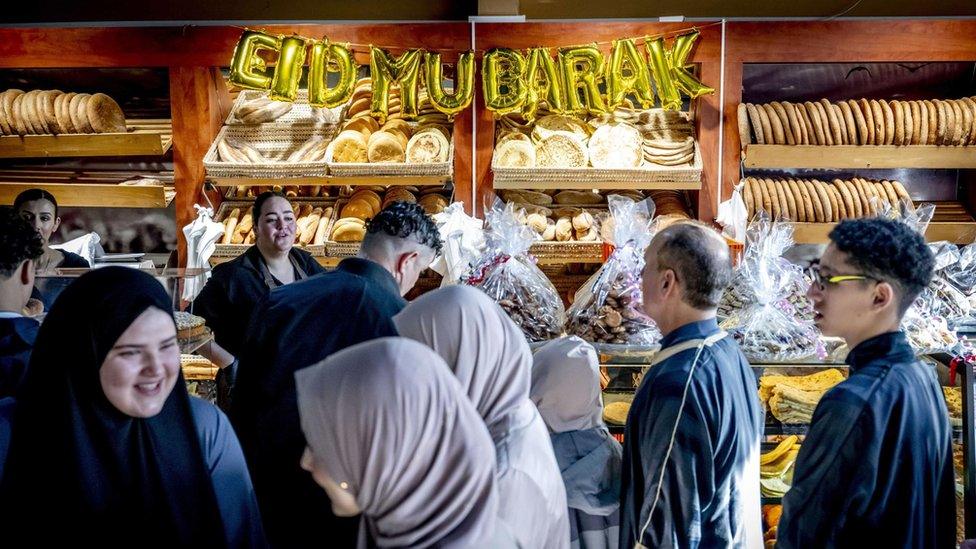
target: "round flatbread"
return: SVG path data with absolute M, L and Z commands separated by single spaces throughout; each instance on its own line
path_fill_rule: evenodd
M 559 167 L 563 168 L 576 167 L 586 167 L 588 163 L 587 151 L 577 137 L 567 132 L 556 132 L 536 145 L 536 167 Z
M 944 100 L 941 102 L 945 108 L 947 121 L 946 128 L 946 133 L 944 141 L 944 145 L 951 146 L 955 144 L 954 138 L 956 131 L 956 111 L 952 101 Z
M 829 118 L 823 104 L 819 102 L 814 102 L 814 110 L 818 117 L 824 133 L 825 144 L 831 146 L 836 144 L 833 138 L 834 134 L 834 130 L 831 126 Z
M 588 141 L 588 154 L 591 165 L 596 168 L 634 168 L 640 166 L 644 158 L 642 146 L 643 139 L 639 130 L 635 127 L 627 123 L 608 123 L 596 129 Z
M 788 215 L 790 220 L 795 221 L 799 221 L 798 216 L 797 205 L 791 189 L 787 181 L 778 178 L 777 182 L 782 190 L 781 194 L 783 195 L 786 201 Z
M 819 196 L 824 214 L 824 222 L 831 222 L 835 221 L 834 216 L 834 204 L 831 200 L 831 195 L 826 190 L 825 186 L 818 180 L 812 180 L 811 182 L 814 186 Z
M 855 217 L 853 201 L 848 190 L 839 179 L 835 179 L 832 184 L 832 186 L 839 197 L 842 205 L 841 209 L 842 215 L 842 219 L 847 219 Z
M 756 105 L 756 109 L 759 117 L 763 133 L 766 140 L 766 144 L 774 144 L 776 143 L 771 124 L 768 114 L 763 105 Z
M 928 114 L 928 131 L 927 144 L 932 145 L 938 145 L 938 128 L 939 110 L 937 105 L 934 101 L 926 100 L 924 101 Z
M 962 99 L 963 104 L 968 108 L 970 117 L 972 119 L 972 123 L 969 134 L 967 144 L 972 145 L 976 145 L 976 102 L 967 97 Z
M 911 114 L 912 122 L 912 135 L 909 144 L 912 145 L 916 145 L 920 144 L 921 132 L 921 117 L 922 111 L 919 101 L 909 101 L 908 106 Z
M 405 148 L 401 139 L 392 132 L 380 131 L 371 135 L 368 141 L 367 152 L 367 158 L 370 163 L 401 163 L 405 161 Z
M 86 117 L 93 131 L 97 133 L 126 133 L 125 115 L 115 100 L 103 93 L 96 93 L 88 98 L 85 105 Z
M 878 194 L 871 181 L 861 178 L 859 178 L 864 188 L 870 204 L 872 213 L 874 215 L 880 215 L 882 212 L 882 207 L 883 205 L 880 201 Z
M 37 90 L 30 90 L 22 96 L 20 101 L 18 104 L 18 110 L 19 116 L 23 123 L 27 134 L 36 134 L 41 133 L 34 127 L 34 122 L 33 103 Z
M 805 102 L 804 107 L 813 126 L 816 138 L 816 145 L 826 145 L 828 144 L 826 139 L 824 130 L 817 107 L 813 102 Z
M 2 115 L 2 126 L 3 130 L 6 135 L 13 135 L 17 133 L 11 112 L 14 99 L 19 95 L 23 95 L 24 91 L 17 89 L 9 89 L 0 94 L 0 115 Z
M 18 95 L 13 99 L 10 110 L 10 115 L 14 130 L 18 135 L 23 136 L 27 135 L 29 132 L 27 125 L 21 113 L 20 106 L 26 93 Z
M 818 189 L 811 180 L 802 180 L 802 182 L 805 186 L 809 195 L 813 206 L 816 222 L 826 222 L 825 211 Z
M 909 194 L 904 186 L 900 182 L 892 180 L 890 182 L 900 202 L 902 200 L 907 200 L 911 202 L 912 200 Z
M 848 100 L 847 103 L 855 123 L 856 132 L 856 144 L 863 145 L 867 144 L 867 129 L 864 116 L 858 103 L 854 100 Z
M 845 101 L 841 101 L 834 106 L 840 109 L 842 118 L 846 129 L 846 143 L 849 144 L 854 145 L 858 144 L 857 127 L 850 105 Z
M 893 208 L 898 209 L 899 200 L 898 196 L 893 187 L 890 181 L 884 179 L 881 183 L 883 189 L 887 197 L 888 201 L 892 206 Z
M 914 121 L 912 109 L 910 102 L 902 101 L 898 103 L 903 112 L 904 122 L 904 145 L 911 145 L 914 137 Z
M 46 118 L 43 113 L 43 108 L 41 98 L 46 90 L 38 90 L 33 93 L 32 100 L 28 108 L 30 116 L 30 121 L 34 128 L 35 133 L 39 135 L 50 134 L 50 130 L 47 125 Z
M 850 203 L 846 205 L 851 218 L 858 218 L 863 217 L 863 213 L 862 206 L 856 186 L 853 185 L 852 182 L 838 179 L 834 182 L 840 188 L 846 191 L 847 196 L 850 200 Z
M 876 145 L 875 125 L 874 122 L 873 109 L 870 103 L 867 99 L 861 99 L 858 104 L 865 119 L 867 130 L 867 136 L 866 145 Z
M 431 163 L 442 163 L 448 160 L 450 149 L 450 142 L 439 129 L 432 128 L 419 131 L 409 139 L 406 150 L 406 161 L 412 163 L 426 164 Z
M 758 110 L 753 104 L 747 102 L 746 108 L 753 132 L 755 136 L 755 142 L 758 144 L 766 144 L 765 136 Z
M 746 145 L 753 143 L 751 136 L 748 111 L 745 103 L 740 103 L 737 108 L 737 121 L 740 140 L 740 149 L 744 149 Z
M 344 130 L 337 135 L 330 145 L 332 154 L 331 161 L 337 163 L 364 163 L 368 161 L 367 150 L 368 144 L 367 139 L 361 132 L 352 130 Z
M 812 198 L 809 190 L 804 183 L 803 180 L 795 179 L 790 179 L 795 185 L 804 208 L 805 222 L 816 222 L 815 211 L 812 202 Z
M 873 188 L 874 193 L 876 196 L 880 206 L 880 212 L 889 211 L 892 205 L 883 186 L 880 181 L 869 181 L 869 183 Z
M 747 210 L 747 219 L 751 219 L 754 212 L 754 208 L 752 192 L 752 184 L 749 178 L 743 179 L 742 195 L 742 199 Z
M 835 221 L 839 221 L 847 218 L 846 205 L 837 187 L 829 183 L 824 182 L 825 189 L 832 198 L 834 203 L 836 204 L 835 213 Z
M 69 105 L 69 113 L 76 129 L 81 133 L 94 133 L 87 118 L 87 113 L 85 106 L 90 95 L 81 92 L 72 98 Z
M 936 110 L 936 134 L 934 143 L 937 145 L 945 145 L 948 123 L 948 116 L 945 104 L 939 100 L 933 100 Z
M 895 134 L 894 114 L 888 102 L 884 100 L 880 100 L 878 103 L 883 113 L 885 126 L 885 140 L 884 144 L 889 145 L 894 144 Z
M 784 130 L 781 119 L 773 108 L 771 104 L 763 104 L 762 106 L 769 121 L 774 139 L 774 144 L 785 144 L 787 143 Z
M 958 146 L 963 144 L 963 135 L 968 136 L 969 130 L 966 126 L 966 119 L 964 115 L 964 110 L 968 113 L 968 109 L 965 110 L 958 100 L 951 100 L 949 102 L 953 109 L 954 113 L 955 123 L 954 130 L 952 134 L 952 144 Z
M 894 126 L 894 136 L 892 144 L 898 146 L 905 144 L 905 124 L 904 113 L 898 101 L 891 101 L 888 105 L 893 114 Z
M 778 102 L 773 102 L 769 105 L 778 118 L 781 125 L 786 144 L 791 145 L 795 145 L 797 144 L 795 139 L 789 117 L 782 105 Z
M 536 150 L 534 145 L 528 140 L 516 140 L 514 139 L 503 142 L 496 147 L 493 159 L 494 163 L 499 167 L 514 167 L 519 168 L 530 167 L 534 167 L 536 163 Z
M 827 198 L 825 204 L 829 204 L 830 210 L 830 217 L 833 222 L 839 221 L 839 214 L 840 210 L 839 205 L 835 196 L 831 190 L 829 185 L 822 181 L 817 180 L 816 183 L 820 189 L 821 194 Z
M 763 183 L 765 186 L 766 193 L 768 194 L 771 208 L 770 209 L 771 218 L 774 220 L 780 219 L 782 214 L 780 210 L 780 204 L 777 190 L 775 185 L 770 178 L 764 178 Z
M 876 145 L 882 145 L 886 144 L 886 124 L 884 112 L 878 101 L 871 99 L 870 103 L 872 114 L 874 120 L 875 140 L 874 139 Z
M 917 102 L 919 107 L 920 113 L 918 141 L 920 145 L 932 144 L 929 140 L 929 122 L 930 116 L 926 102 L 921 100 Z
M 832 104 L 827 99 L 821 99 L 820 102 L 827 117 L 828 123 L 829 124 L 834 145 L 839 145 L 844 144 L 844 141 L 841 123 Z M 845 134 L 846 130 L 843 130 Z
M 772 214 L 772 206 L 770 197 L 767 189 L 764 180 L 760 178 L 755 178 L 756 187 L 759 191 L 759 198 L 757 202 L 757 215 L 760 210 L 765 212 L 771 216 Z
M 41 110 L 45 119 L 48 130 L 53 134 L 57 135 L 63 132 L 57 120 L 55 106 L 55 100 L 64 94 L 59 90 L 51 90 L 42 93 L 40 101 Z
M 786 197 L 787 195 L 785 188 L 780 179 L 772 179 L 772 182 L 776 190 L 777 197 L 779 202 L 780 216 L 785 219 L 793 219 L 790 215 L 789 202 Z
M 747 188 L 749 191 L 748 195 L 749 199 L 746 204 L 748 212 L 749 220 L 753 218 L 758 210 L 758 204 L 761 200 L 760 196 L 760 192 L 756 184 L 755 179 L 751 177 L 745 178 Z
M 795 109 L 803 124 L 806 137 L 806 144 L 813 145 L 817 145 L 815 129 L 805 105 L 800 103 L 794 105 Z
M 971 110 L 965 102 L 961 100 L 954 100 L 954 102 L 959 109 L 959 115 L 961 115 L 961 132 L 957 144 L 961 146 L 969 145 L 969 137 L 973 123 L 973 118 Z
M 78 94 L 70 92 L 57 97 L 55 105 L 55 112 L 59 127 L 60 127 L 63 133 L 78 133 L 71 119 L 68 107 L 72 98 Z
M 858 178 L 853 178 L 849 181 L 856 189 L 857 193 L 857 197 L 860 202 L 862 215 L 864 217 L 869 217 L 874 215 L 869 200 L 869 196 L 863 185 Z
M 781 102 L 780 104 L 787 116 L 794 139 L 796 145 L 800 145 L 804 144 L 804 132 L 802 127 L 802 123 L 792 104 L 787 102 Z
M 802 198 L 796 188 L 795 184 L 791 183 L 790 179 L 784 177 L 783 182 L 784 188 L 788 195 L 789 199 L 793 205 L 793 209 L 792 214 L 795 216 L 791 219 L 795 222 L 803 222 L 806 218 Z

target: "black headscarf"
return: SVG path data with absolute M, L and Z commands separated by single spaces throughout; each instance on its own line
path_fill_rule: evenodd
M 107 400 L 98 377 L 102 362 L 123 332 L 145 311 L 153 306 L 171 314 L 173 302 L 161 285 L 150 275 L 125 267 L 108 267 L 82 275 L 59 296 L 40 329 L 13 421 L 10 449 L 0 488 L 0 520 L 4 525 L 4 544 L 42 546 L 60 542 L 97 542 L 104 546 L 193 547 L 221 547 L 227 544 L 211 479 L 191 413 L 190 398 L 181 374 L 160 413 L 144 420 L 123 414 Z

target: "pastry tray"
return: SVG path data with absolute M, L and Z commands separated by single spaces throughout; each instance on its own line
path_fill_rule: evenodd
M 611 169 L 587 167 L 498 167 L 493 156 L 492 162 L 493 180 L 496 188 L 524 185 L 545 186 L 571 185 L 576 189 L 583 183 L 594 188 L 607 184 L 627 182 L 629 187 L 635 184 L 651 186 L 657 184 L 681 184 L 679 188 L 700 189 L 703 167 L 699 145 L 696 140 L 694 160 L 690 165 L 678 167 L 646 164 L 636 168 Z
M 339 123 L 343 116 L 348 103 L 338 107 L 327 109 L 329 113 L 324 120 L 320 119 L 315 112 L 319 110 L 308 103 L 308 89 L 300 89 L 291 110 L 273 121 L 261 124 L 248 125 L 236 117 L 236 113 L 245 102 L 267 96 L 268 92 L 264 91 L 246 90 L 240 92 L 234 102 L 232 108 L 225 121 L 226 125 L 253 127 L 265 127 L 272 128 L 277 127 L 289 129 L 295 126 L 311 126 L 321 128 L 337 129 Z
M 225 259 L 237 257 L 254 244 L 225 244 L 217 243 L 211 258 Z M 250 209 L 253 205 L 253 201 L 245 202 L 236 202 L 226 201 L 221 204 L 216 213 L 215 219 L 222 219 L 228 210 L 239 207 L 243 212 Z M 327 223 L 327 234 L 331 236 L 332 226 L 336 219 L 338 210 L 334 201 L 328 200 L 319 200 L 310 204 L 314 207 L 319 206 L 333 208 L 333 214 L 327 219 L 320 219 L 320 223 Z M 314 257 L 325 257 L 326 244 L 310 244 L 306 245 L 296 244 L 295 246 L 306 251 Z
M 309 162 L 289 162 L 285 160 L 287 154 L 315 136 L 322 136 L 330 142 L 334 137 L 336 130 L 334 126 L 320 128 L 308 126 L 285 127 L 264 125 L 250 126 L 223 126 L 208 150 L 203 160 L 207 175 L 212 178 L 253 178 L 276 179 L 324 177 L 328 174 L 328 167 L 325 160 Z M 249 144 L 271 160 L 263 163 L 252 163 L 230 162 L 221 160 L 217 149 L 220 142 L 228 138 L 236 138 Z

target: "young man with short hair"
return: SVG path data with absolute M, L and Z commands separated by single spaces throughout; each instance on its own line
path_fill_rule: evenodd
M 37 231 L 17 213 L 8 208 L 0 208 L 0 398 L 15 396 L 23 379 L 39 326 L 38 322 L 24 316 L 24 310 L 32 293 L 34 282 L 34 261 L 43 254 L 43 241 Z
M 818 404 L 796 462 L 792 487 L 783 500 L 783 514 L 777 531 L 778 548 L 833 547 L 901 547 L 938 548 L 955 546 L 955 502 L 951 433 L 945 401 L 933 368 L 917 359 L 900 326 L 904 313 L 931 279 L 934 259 L 922 236 L 898 221 L 875 218 L 841 222 L 830 234 L 830 242 L 818 264 L 811 270 L 814 280 L 808 294 L 814 305 L 816 323 L 825 335 L 844 338 L 850 350 L 846 361 L 850 368 L 849 378 L 826 393 Z

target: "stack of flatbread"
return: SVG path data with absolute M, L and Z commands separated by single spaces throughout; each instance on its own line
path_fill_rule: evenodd
M 930 145 L 957 146 L 976 145 L 976 96 L 953 100 L 916 100 L 910 101 L 863 99 L 832 102 L 825 99 L 801 103 L 779 102 L 760 104 L 743 103 L 738 106 L 737 118 L 740 140 L 743 147 L 748 144 L 821 145 Z
M 560 115 L 550 115 L 538 119 L 533 128 L 531 135 L 536 151 L 536 166 L 558 168 L 585 167 L 589 164 L 587 141 L 592 130 L 588 125 L 572 117 Z
M 809 423 L 817 404 L 822 396 L 830 389 L 846 379 L 838 369 L 832 368 L 804 376 L 766 375 L 760 377 L 759 397 L 769 408 L 774 417 L 781 422 L 787 424 L 800 424 Z
M 744 181 L 743 197 L 750 219 L 760 210 L 764 210 L 774 218 L 802 222 L 835 222 L 840 220 L 874 216 L 890 210 L 896 214 L 900 211 L 899 202 L 911 199 L 907 191 L 899 181 L 878 181 L 855 178 L 847 180 L 836 179 L 829 183 L 817 180 L 785 178 L 765 178 L 747 177 Z
M 8 89 L 0 94 L 0 135 L 25 135 L 93 133 L 126 133 L 125 117 L 118 104 L 106 94 L 66 93 L 56 90 L 32 90 L 27 92 L 17 89 Z

